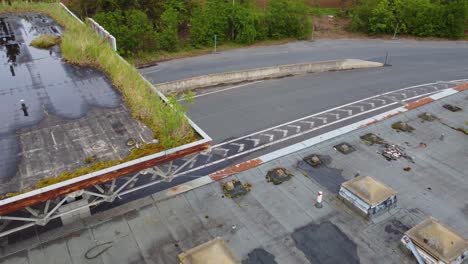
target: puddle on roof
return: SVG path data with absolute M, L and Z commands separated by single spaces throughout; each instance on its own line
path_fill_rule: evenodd
M 19 15 L 8 14 L 0 16 L 0 141 L 2 146 L 11 149 L 19 149 L 11 147 L 12 137 L 17 129 L 35 125 L 43 119 L 46 114 L 52 114 L 65 118 L 80 118 L 88 112 L 91 106 L 106 107 L 117 107 L 121 102 L 119 94 L 114 90 L 109 79 L 100 72 L 92 68 L 81 67 L 65 63 L 61 57 L 60 49 L 57 45 L 50 49 L 38 49 L 30 46 L 31 40 L 43 34 L 60 35 L 64 30 L 49 17 L 38 14 L 29 14 Z M 11 174 L 11 164 L 5 164 L 6 161 L 14 160 L 18 153 L 1 151 L 0 156 L 0 182 L 7 174 Z M 20 100 L 24 100 L 29 115 L 25 117 L 21 107 Z

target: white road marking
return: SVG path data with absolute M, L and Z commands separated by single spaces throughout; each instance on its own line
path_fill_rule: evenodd
M 330 113 L 325 113 L 322 115 L 330 115 L 335 117 L 335 119 L 339 119 L 340 117 L 341 116 L 337 113 L 329 112 Z M 336 110 L 338 110 L 337 108 Z
M 216 151 L 221 152 L 223 153 L 221 155 L 224 157 L 226 157 L 229 151 L 229 149 L 227 149 L 219 147 L 214 148 L 213 146 L 212 152 Z
M 335 111 L 339 111 L 346 112 L 349 116 L 352 115 L 352 110 L 346 109 L 338 109 Z
M 190 164 L 188 168 L 191 168 L 189 169 L 193 168 L 194 164 L 198 161 L 197 160 L 196 158 L 192 160 L 189 164 Z M 208 158 L 207 162 L 209 160 Z
M 272 130 L 275 131 L 283 133 L 283 137 L 286 137 L 288 133 L 288 130 L 280 129 L 276 129 Z
M 323 125 L 324 124 L 328 123 L 328 119 L 325 117 L 313 117 L 314 119 L 318 119 L 322 121 Z
M 302 132 L 297 134 L 292 135 L 288 137 L 256 147 L 257 148 L 250 149 L 244 152 L 240 153 L 215 161 L 211 163 L 200 166 L 191 170 L 185 171 L 180 173 L 174 176 L 188 173 L 214 165 L 237 157 L 251 153 L 270 146 L 304 135 L 325 127 L 359 116 L 379 110 L 394 105 L 398 105 L 397 101 L 389 104 L 368 110 L 339 120 L 336 120 L 330 123 L 308 130 Z M 418 98 L 438 93 L 439 92 L 431 92 L 419 95 L 404 100 L 407 101 Z M 234 141 L 244 138 L 243 137 L 239 138 L 234 140 Z M 264 133 L 260 135 L 265 135 Z M 221 144 L 226 144 L 225 142 Z
M 217 93 L 234 89 L 240 88 L 245 86 L 254 84 L 259 83 L 264 81 L 261 80 L 259 81 L 251 82 L 227 88 L 214 91 L 201 94 L 193 96 L 193 98 L 203 97 L 204 96 L 213 94 Z M 180 99 L 176 100 L 178 101 L 183 101 L 186 99 L 182 98 Z
M 356 107 L 360 109 L 361 112 L 364 111 L 364 106 L 356 105 L 352 105 L 347 107 L 351 107 L 349 108 L 353 107 L 357 108 Z
M 296 129 L 296 133 L 299 133 L 301 129 L 301 126 L 293 125 L 286 125 L 289 127 L 295 128 Z
M 260 139 L 249 138 L 245 140 L 249 141 L 253 141 L 254 143 L 254 147 L 255 147 L 259 144 L 260 140 Z
M 57 146 L 57 144 L 56 140 L 52 131 L 50 132 L 53 142 L 54 142 L 54 146 Z
M 274 137 L 274 135 L 270 134 L 260 134 L 260 136 L 264 136 L 269 138 L 269 141 L 272 141 Z
M 375 103 L 371 102 L 361 102 L 365 104 L 370 104 L 372 109 L 373 108 L 375 107 Z
M 387 101 L 383 99 L 379 99 L 377 98 L 372 100 L 377 101 L 378 101 L 382 103 L 383 105 L 387 103 Z
M 244 146 L 246 145 L 239 143 L 231 143 L 231 145 L 234 145 L 239 147 L 238 152 L 242 152 L 244 150 Z
M 212 154 L 208 152 L 206 153 L 200 153 L 200 155 L 207 156 L 208 157 L 206 161 L 206 162 L 210 161 L 213 155 L 214 154 Z M 196 159 L 197 158 L 193 159 L 196 160 Z
M 236 141 L 240 139 L 251 137 L 271 130 L 277 128 L 290 124 L 292 124 L 302 120 L 309 119 L 313 117 L 317 119 L 323 119 L 323 117 L 316 117 L 330 111 L 332 111 L 341 108 L 353 105 L 353 104 L 362 103 L 369 104 L 375 107 L 375 103 L 369 102 L 365 102 L 365 101 L 385 95 L 393 93 L 407 90 L 419 87 L 426 86 L 430 85 L 435 83 L 429 83 L 413 86 L 407 87 L 391 91 L 380 94 L 366 98 L 349 103 L 317 113 L 284 123 L 256 132 L 234 139 L 218 144 L 212 147 L 220 146 L 224 144 Z M 408 100 L 433 93 L 432 91 L 431 93 L 422 94 L 405 100 Z M 326 117 L 324 121 L 324 124 L 326 121 Z M 449 82 L 455 82 L 453 81 L 446 81 Z
M 305 123 L 310 125 L 310 129 L 311 128 L 314 126 L 315 122 L 313 121 L 298 121 L 301 123 Z

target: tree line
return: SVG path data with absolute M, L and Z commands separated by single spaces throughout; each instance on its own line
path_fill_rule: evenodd
M 310 35 L 312 28 L 309 16 L 309 10 L 304 0 L 280 0 L 268 1 L 266 6 L 260 7 L 255 0 L 117 0 L 75 0 L 68 3 L 73 10 L 82 16 L 92 17 L 117 38 L 119 52 L 125 55 L 130 56 L 141 51 L 150 52 L 162 50 L 171 52 L 176 51 L 188 46 L 197 48 L 213 45 L 215 34 L 217 38 L 217 42 L 221 44 L 227 41 L 242 44 L 251 44 L 262 40 L 287 38 L 304 39 Z
M 396 30 L 400 33 L 413 35 L 421 37 L 463 38 L 468 27 L 468 0 L 357 0 L 353 8 L 350 13 L 352 18 L 351 29 L 372 34 L 392 34 Z

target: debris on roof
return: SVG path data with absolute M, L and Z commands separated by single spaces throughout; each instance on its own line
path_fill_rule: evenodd
M 275 185 L 278 185 L 286 181 L 290 180 L 293 175 L 293 174 L 288 171 L 284 168 L 276 168 L 269 171 L 268 172 L 265 178 L 266 178 L 267 182 L 271 182 Z
M 395 123 L 390 126 L 398 132 L 411 132 L 415 129 L 409 125 L 405 122 L 400 121 Z
M 234 180 L 226 182 L 222 184 L 223 191 L 225 196 L 231 198 L 235 198 L 240 197 L 246 194 L 251 191 L 251 187 L 250 183 L 242 184 L 239 180 L 235 179 Z
M 369 133 L 360 137 L 363 142 L 368 145 L 380 144 L 384 144 L 386 142 L 380 137 L 379 137 L 373 133 Z
M 437 120 L 438 118 L 432 114 L 428 112 L 423 112 L 425 113 L 420 114 L 418 117 L 425 121 L 427 121 L 431 122 Z
M 339 144 L 334 146 L 334 150 L 335 149 L 343 154 L 347 154 L 351 153 L 355 151 L 355 148 L 349 144 L 345 142 Z

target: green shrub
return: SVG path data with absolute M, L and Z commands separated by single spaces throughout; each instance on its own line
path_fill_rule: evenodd
M 303 0 L 276 0 L 274 1 L 269 1 L 267 8 L 267 17 L 269 32 L 269 36 L 275 39 L 293 37 L 299 39 L 306 39 L 311 33 L 311 22 L 308 16 L 308 9 Z
M 468 21 L 468 4 L 466 0 L 441 1 L 421 0 L 358 0 L 351 12 L 351 29 L 371 34 L 386 34 L 393 33 L 398 23 L 398 32 L 423 37 L 428 37 L 432 36 L 437 37 L 458 38 L 462 38 Z
M 117 45 L 120 52 L 125 55 L 130 55 L 134 52 L 139 51 L 155 51 L 158 47 L 156 44 L 157 35 L 152 23 L 144 12 L 134 9 L 126 11 L 117 10 L 117 11 L 99 13 L 95 15 L 94 19 L 114 36 L 117 40 Z

